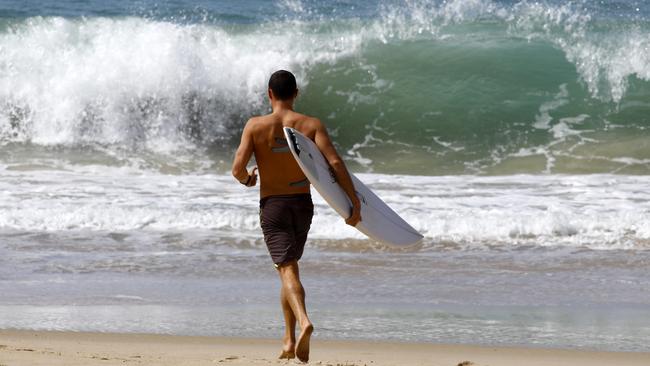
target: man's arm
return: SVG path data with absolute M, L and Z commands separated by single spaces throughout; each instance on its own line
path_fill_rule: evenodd
M 352 181 L 348 171 L 343 161 L 336 151 L 333 145 L 325 127 L 320 121 L 317 120 L 317 125 L 315 137 L 315 142 L 333 170 L 339 183 L 349 198 L 353 205 L 350 217 L 345 220 L 348 225 L 354 226 L 361 221 L 360 208 L 360 201 L 356 195 Z
M 257 167 L 253 168 L 252 172 L 249 174 L 246 167 L 254 151 L 254 146 L 251 128 L 251 121 L 249 120 L 246 124 L 242 133 L 242 136 L 240 144 L 236 152 L 232 168 L 232 175 L 241 183 L 249 187 L 256 186 L 257 176 L 256 171 Z

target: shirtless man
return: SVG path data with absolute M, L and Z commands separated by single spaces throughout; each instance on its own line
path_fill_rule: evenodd
M 314 328 L 307 314 L 305 304 L 305 291 L 300 281 L 298 262 L 302 255 L 313 214 L 313 206 L 310 194 L 310 184 L 289 151 L 282 127 L 294 128 L 314 141 L 332 168 L 338 181 L 354 205 L 350 217 L 344 221 L 354 227 L 360 220 L 360 205 L 347 169 L 334 147 L 323 124 L 318 119 L 293 111 L 293 105 L 298 93 L 294 74 L 280 69 L 272 75 L 269 81 L 268 94 L 272 109 L 270 114 L 251 118 L 246 124 L 233 162 L 232 173 L 237 180 L 248 187 L 256 186 L 258 167 L 260 175 L 260 220 L 265 242 L 282 282 L 281 293 L 281 304 L 285 322 L 285 332 L 280 359 L 291 359 L 297 356 L 300 361 L 307 362 L 309 358 L 309 341 Z M 258 165 L 249 172 L 246 167 L 253 153 Z M 296 342 L 295 333 L 296 320 L 300 326 L 301 332 Z

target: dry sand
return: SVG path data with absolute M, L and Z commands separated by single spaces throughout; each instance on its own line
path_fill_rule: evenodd
M 299 362 L 275 360 L 280 351 L 280 340 L 236 338 L 175 336 L 159 335 L 26 331 L 5 330 L 0 332 L 0 366 L 38 366 L 147 365 L 175 366 L 188 365 L 260 365 L 295 364 Z M 470 364 L 478 366 L 539 366 L 543 365 L 598 366 L 650 365 L 650 353 L 623 353 L 545 349 L 486 347 L 473 346 L 353 341 L 335 341 L 315 339 L 312 343 L 311 365 L 349 366 L 358 365 L 433 365 L 456 366 L 466 361 Z

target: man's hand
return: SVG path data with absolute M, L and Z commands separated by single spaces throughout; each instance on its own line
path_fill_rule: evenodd
M 258 168 L 256 165 L 249 174 L 247 179 L 243 181 L 240 181 L 240 182 L 248 187 L 252 187 L 256 185 L 257 179 L 257 174 L 256 172 Z
M 347 224 L 354 227 L 355 226 L 361 221 L 360 207 L 360 203 L 357 199 L 353 204 L 351 215 L 345 220 L 346 224 Z

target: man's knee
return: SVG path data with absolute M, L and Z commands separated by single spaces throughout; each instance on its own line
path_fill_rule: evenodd
M 287 262 L 278 267 L 278 271 L 283 284 L 288 290 L 293 291 L 295 290 L 300 291 L 304 291 L 301 284 L 299 276 L 298 265 L 297 261 L 293 261 Z
M 282 275 L 288 273 L 297 273 L 298 267 L 298 261 L 296 260 L 291 260 L 279 264 L 275 264 L 276 269 L 277 269 L 281 276 Z

